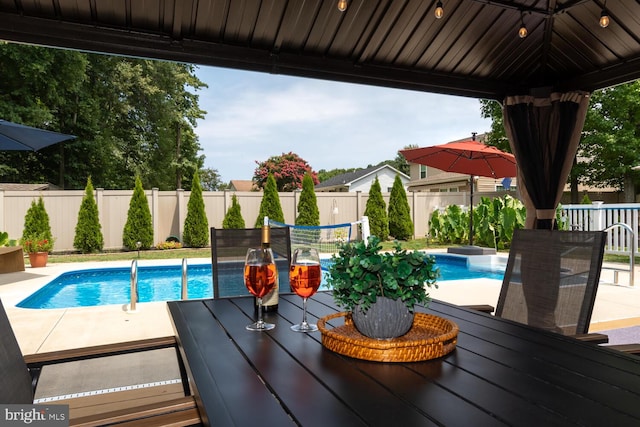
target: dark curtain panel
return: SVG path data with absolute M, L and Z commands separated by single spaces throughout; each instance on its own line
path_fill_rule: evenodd
M 555 226 L 555 212 L 562 195 L 576 153 L 588 106 L 589 95 L 581 92 L 563 94 L 553 93 L 548 97 L 520 96 L 506 97 L 503 109 L 505 129 L 518 165 L 518 187 L 527 211 L 526 227 L 531 228 L 552 230 Z M 555 314 L 559 291 L 561 254 L 550 248 L 546 251 L 523 253 L 521 259 L 522 269 L 521 273 L 522 287 L 525 299 L 529 324 L 554 331 L 556 323 Z M 541 300 L 539 287 L 540 283 L 549 284 L 558 283 L 558 287 L 551 287 Z
M 505 129 L 518 165 L 518 185 L 527 210 L 527 228 L 550 229 L 554 228 L 555 210 L 559 202 L 575 157 L 589 102 L 589 94 L 582 92 L 554 93 L 546 97 L 524 96 L 513 96 L 505 98 L 503 110 Z

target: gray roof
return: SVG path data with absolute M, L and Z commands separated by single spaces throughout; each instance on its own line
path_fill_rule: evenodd
M 11 191 L 35 191 L 56 190 L 59 188 L 52 184 L 47 183 L 37 184 L 8 183 L 0 183 L 0 190 Z

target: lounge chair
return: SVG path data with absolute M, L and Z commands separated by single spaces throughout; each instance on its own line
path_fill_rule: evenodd
M 14 272 L 25 271 L 24 256 L 22 246 L 14 246 L 10 247 L 0 247 L 0 273 L 10 273 Z
M 133 407 L 130 401 L 132 394 L 127 391 L 118 391 L 100 394 L 90 398 L 89 414 L 76 415 L 84 411 L 75 405 L 84 398 L 73 398 L 62 401 L 47 402 L 47 404 L 68 404 L 70 409 L 70 425 L 91 426 L 129 422 L 147 425 L 173 425 L 178 426 L 199 425 L 201 421 L 194 399 L 190 394 L 185 370 L 177 350 L 175 337 L 152 339 L 47 353 L 41 353 L 23 356 L 1 301 L 0 302 L 0 379 L 0 402 L 7 404 L 32 404 L 41 374 L 44 369 L 55 369 L 54 365 L 62 363 L 78 363 L 86 360 L 111 356 L 118 357 L 136 352 L 150 351 L 167 348 L 175 348 L 182 375 L 182 384 L 177 395 L 166 395 L 166 390 L 156 390 L 159 394 L 155 396 L 149 395 L 136 401 L 142 403 Z M 89 373 L 76 370 L 76 375 L 105 375 L 101 371 Z M 81 406 L 88 404 L 85 398 Z

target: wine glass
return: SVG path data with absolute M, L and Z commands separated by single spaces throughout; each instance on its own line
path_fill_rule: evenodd
M 312 248 L 302 247 L 304 248 L 297 248 L 294 252 L 291 263 L 289 276 L 291 288 L 295 293 L 303 298 L 303 318 L 301 323 L 291 326 L 292 330 L 298 332 L 309 332 L 318 331 L 317 324 L 311 324 L 307 322 L 307 299 L 315 293 L 319 287 L 321 282 L 321 269 L 319 256 L 317 250 Z
M 274 288 L 276 279 L 276 267 L 271 250 L 266 248 L 250 248 L 247 252 L 244 270 L 244 277 L 245 285 L 251 294 L 257 298 L 258 308 L 258 319 L 256 322 L 246 326 L 246 329 L 252 331 L 263 331 L 273 329 L 276 325 L 264 322 L 262 316 L 262 298 L 266 295 Z

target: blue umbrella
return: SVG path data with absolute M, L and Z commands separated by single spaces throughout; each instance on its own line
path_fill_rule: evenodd
M 4 151 L 29 150 L 36 151 L 45 147 L 67 140 L 76 138 L 76 136 L 59 133 L 22 125 L 0 119 L 0 151 Z

